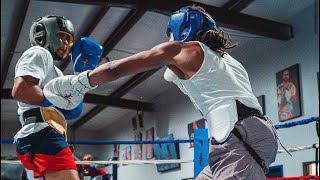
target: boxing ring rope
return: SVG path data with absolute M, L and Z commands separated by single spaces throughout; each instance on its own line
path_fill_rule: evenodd
M 91 163 L 104 165 L 117 164 L 126 164 L 124 165 L 133 164 L 162 164 L 179 163 L 192 163 L 195 161 L 191 160 L 190 160 L 172 159 L 168 160 L 131 160 L 115 161 L 111 160 L 105 161 L 75 161 L 76 164 L 89 164 Z M 21 164 L 20 160 L 1 160 L 1 163 L 17 164 Z
M 158 140 L 154 141 L 68 141 L 69 144 L 73 144 L 92 145 L 104 145 L 123 144 L 162 144 L 167 143 L 165 144 L 174 143 L 188 143 L 195 142 L 192 140 Z M 113 164 L 158 164 L 179 163 L 188 163 L 195 162 L 192 160 L 171 159 L 169 160 L 151 160 L 153 161 L 147 160 L 134 160 L 116 161 L 112 160 L 106 161 L 75 161 L 77 165 L 78 164 L 82 164 L 93 163 L 106 165 Z M 19 160 L 16 161 L 12 160 L 1 160 L 1 163 L 8 163 L 19 164 Z M 14 142 L 11 140 L 5 140 L 1 141 L 1 144 L 11 144 Z
M 309 180 L 313 179 L 315 180 L 319 180 L 318 171 L 318 165 L 319 159 L 318 155 L 319 149 L 319 144 L 315 144 L 311 145 L 308 145 L 296 147 L 288 148 L 286 149 L 290 152 L 300 151 L 302 150 L 315 149 L 315 157 L 316 171 L 316 175 L 314 176 L 305 176 L 287 177 L 268 178 L 266 179 L 268 180 Z M 316 121 L 317 125 L 316 127 L 317 133 L 318 135 L 319 131 L 318 127 L 319 121 L 319 117 L 312 117 L 310 118 L 286 123 L 273 126 L 277 129 L 288 128 L 300 125 L 304 125 Z M 282 153 L 287 152 L 284 150 L 278 150 L 278 153 Z
M 101 161 L 74 161 L 78 164 L 83 164 L 92 163 L 106 165 L 114 164 L 112 165 L 121 164 L 159 164 L 182 163 L 195 163 L 195 161 L 193 160 L 169 159 L 171 160 L 127 160 L 119 161 L 115 160 Z M 188 143 L 193 142 L 196 144 L 196 139 L 192 140 L 166 140 L 144 141 L 68 141 L 68 143 L 72 144 L 95 145 L 102 145 L 123 144 L 152 144 L 175 143 Z M 294 126 L 308 124 L 315 121 L 319 122 L 319 117 L 312 117 L 310 118 L 301 120 L 282 124 L 273 126 L 277 129 L 289 128 Z M 318 154 L 319 144 L 315 144 L 311 145 L 306 145 L 304 146 L 287 148 L 288 152 L 293 152 L 297 151 L 306 150 L 314 148 L 316 149 L 316 167 L 318 160 Z M 19 160 L 1 160 L 1 163 L 21 164 Z M 13 140 L 1 140 L 1 144 L 13 144 Z M 318 172 L 316 170 L 316 176 L 302 176 L 298 178 L 302 179 L 305 177 L 309 177 L 309 179 L 315 177 L 319 179 Z M 280 180 L 279 178 L 277 179 L 271 178 L 267 178 L 267 180 Z M 278 150 L 278 153 L 282 153 L 286 151 L 283 150 Z M 196 151 L 196 145 L 193 149 Z M 291 180 L 296 180 L 295 177 Z M 280 179 L 283 180 L 285 179 Z
M 154 144 L 171 143 L 190 143 L 194 141 L 192 140 L 167 140 L 163 141 L 161 140 L 157 140 L 155 141 L 68 141 L 69 144 L 74 144 L 91 145 L 105 145 L 122 144 Z M 1 140 L 1 144 L 13 144 L 13 140 Z
M 286 149 L 290 152 L 293 152 L 302 150 L 306 150 L 314 148 L 317 149 L 319 148 L 319 144 L 314 144 L 312 145 L 308 145 L 297 147 L 288 148 Z M 277 154 L 278 152 L 279 154 L 282 153 L 287 152 L 284 150 L 278 150 Z
M 311 179 L 315 180 L 319 180 L 319 176 L 298 176 L 294 177 L 289 177 L 273 178 L 268 178 L 265 180 L 311 180 Z
M 101 145 L 120 144 L 152 144 L 171 143 L 189 143 L 194 141 L 192 140 L 167 140 L 165 141 L 157 140 L 155 141 L 68 141 L 68 143 L 73 144 L 77 144 L 96 145 Z M 289 128 L 294 126 L 307 124 L 315 121 L 319 121 L 319 117 L 312 117 L 310 118 L 301 120 L 287 123 L 282 124 L 278 125 L 274 125 L 275 129 Z M 1 144 L 13 144 L 13 140 L 1 140 Z
M 312 117 L 310 118 L 297 121 L 290 122 L 278 125 L 273 126 L 277 129 L 286 128 L 287 128 L 299 125 L 302 125 L 310 123 L 314 121 L 319 121 L 319 117 Z

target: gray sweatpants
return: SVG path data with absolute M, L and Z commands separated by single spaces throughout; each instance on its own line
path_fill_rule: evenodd
M 220 144 L 212 138 L 210 148 L 208 163 L 209 165 L 204 168 L 195 180 L 265 180 L 266 178 L 265 173 L 248 151 L 242 142 L 232 133 L 230 134 L 224 143 Z M 245 142 L 250 145 L 264 162 L 267 168 L 275 159 L 278 147 L 277 140 L 269 124 L 265 121 L 257 117 L 252 116 L 237 122 L 235 126 L 242 136 Z

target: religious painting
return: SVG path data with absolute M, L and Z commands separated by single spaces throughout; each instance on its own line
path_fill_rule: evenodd
M 179 159 L 179 147 L 177 143 L 161 143 L 159 144 L 153 144 L 154 153 L 156 161 L 157 160 L 162 160 Z M 157 170 L 158 172 L 162 172 L 171 170 L 175 169 L 180 168 L 180 164 L 178 163 L 172 163 L 168 164 L 157 164 Z M 161 141 L 165 141 L 174 140 L 173 135 L 174 134 L 171 134 L 169 135 L 159 139 Z
M 202 118 L 202 119 L 194 121 L 193 122 L 188 124 L 188 131 L 189 139 L 192 140 L 194 139 L 194 129 L 201 129 L 205 128 L 205 119 Z M 189 145 L 190 148 L 194 147 L 194 145 L 192 141 Z
M 277 95 L 278 113 L 278 117 L 280 122 L 286 121 L 300 116 L 302 115 L 301 106 L 300 92 L 299 71 L 299 64 L 295 64 L 295 65 L 289 67 L 277 73 L 276 73 Z
M 153 145 L 151 144 L 146 144 L 146 159 L 150 159 L 154 157 L 153 149 Z M 145 136 L 145 140 L 148 141 L 153 141 L 154 139 L 154 129 L 153 127 L 145 131 L 146 135 Z

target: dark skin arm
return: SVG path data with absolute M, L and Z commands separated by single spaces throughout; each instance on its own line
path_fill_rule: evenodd
M 31 76 L 22 76 L 20 77 L 15 78 L 14 83 L 14 85 L 12 91 L 12 95 L 14 99 L 21 102 L 33 105 L 40 105 L 44 99 L 43 93 L 41 88 L 38 85 L 39 81 L 40 80 Z
M 193 74 L 197 72 L 201 65 L 203 60 L 203 52 L 201 48 L 197 42 L 193 42 L 185 43 L 174 41 L 169 41 L 156 46 L 153 48 L 122 59 L 109 62 L 102 65 L 97 68 L 89 73 L 88 76 L 91 85 L 93 86 L 109 82 L 128 75 L 140 73 L 160 67 L 167 66 L 181 79 L 186 79 L 190 78 Z

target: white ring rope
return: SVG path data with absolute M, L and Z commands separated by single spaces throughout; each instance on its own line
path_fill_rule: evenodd
M 286 149 L 290 152 L 293 152 L 302 150 L 306 150 L 314 148 L 318 148 L 317 149 L 319 148 L 319 144 L 316 144 L 312 145 L 308 145 L 297 147 L 288 148 Z M 278 150 L 278 153 L 283 153 L 287 151 L 284 150 Z
M 114 161 L 75 161 L 76 164 L 88 164 L 92 163 L 97 164 L 102 164 L 106 165 L 113 164 L 163 164 L 180 163 L 192 163 L 195 161 L 191 160 L 171 159 L 172 160 L 132 160 Z M 1 163 L 17 164 L 21 164 L 20 160 L 1 160 Z
M 193 160 L 174 159 L 170 159 L 172 160 L 132 160 L 114 161 L 75 161 L 76 164 L 87 164 L 91 163 L 98 164 L 102 164 L 106 165 L 113 164 L 161 164 L 180 163 L 191 163 L 195 161 Z M 314 148 L 319 148 L 319 144 L 315 144 L 311 145 L 307 145 L 298 147 L 287 148 L 287 149 L 289 152 L 293 152 L 302 150 L 306 150 Z M 16 164 L 21 164 L 20 160 L 1 160 L 1 163 Z M 284 150 L 278 150 L 278 153 L 282 153 L 287 152 Z

